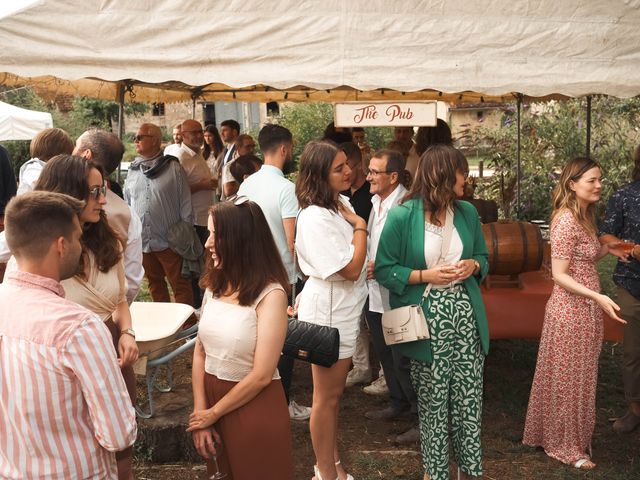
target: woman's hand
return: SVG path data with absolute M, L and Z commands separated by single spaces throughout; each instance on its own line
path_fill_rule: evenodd
M 135 340 L 131 335 L 127 334 L 121 334 L 118 343 L 118 354 L 119 352 L 118 365 L 121 367 L 132 365 L 138 358 L 139 352 L 137 344 Z
M 603 294 L 597 294 L 594 299 L 603 311 L 610 317 L 614 320 L 624 324 L 628 323 L 624 319 L 620 318 L 616 313 L 616 312 L 620 311 L 620 307 L 612 300 L 607 296 Z
M 431 283 L 437 285 L 447 285 L 458 279 L 458 268 L 454 265 L 439 265 L 427 270 L 422 276 L 422 280 L 427 283 Z
M 625 263 L 629 261 L 629 257 L 632 253 L 626 253 L 622 248 L 622 242 L 611 242 L 604 245 L 607 249 L 607 252 L 617 257 L 620 261 Z
M 465 280 L 471 276 L 475 272 L 476 264 L 473 259 L 465 259 L 461 260 L 454 265 L 458 270 L 458 276 L 456 280 Z
M 303 292 L 301 292 L 297 294 L 295 299 L 294 300 L 294 305 L 292 306 L 288 306 L 287 309 L 287 314 L 289 317 L 293 317 L 297 315 L 301 294 Z
M 215 447 L 215 443 L 222 444 L 221 439 L 214 427 L 196 430 L 192 431 L 192 436 L 195 448 L 202 457 L 206 459 L 212 458 L 212 456 L 217 454 Z
M 373 280 L 375 279 L 374 270 L 374 265 L 375 265 L 374 261 L 370 260 L 369 260 L 367 264 L 366 271 L 366 279 L 369 280 Z
M 188 427 L 186 431 L 188 432 L 206 428 L 214 424 L 217 420 L 217 419 L 213 412 L 212 407 L 211 409 L 201 410 L 196 410 L 190 414 Z
M 345 205 L 340 201 L 338 205 L 338 210 L 345 220 L 351 224 L 353 228 L 366 228 L 367 226 L 365 221 L 360 217 L 352 211 Z

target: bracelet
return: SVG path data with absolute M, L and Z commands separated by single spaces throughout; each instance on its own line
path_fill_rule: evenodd
M 368 230 L 366 228 L 358 227 L 359 228 L 354 228 L 353 230 L 354 232 L 358 231 L 362 231 L 367 232 L 368 235 Z

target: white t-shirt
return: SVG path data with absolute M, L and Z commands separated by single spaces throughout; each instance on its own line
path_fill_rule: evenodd
M 295 218 L 299 208 L 297 198 L 295 194 L 295 186 L 292 182 L 285 178 L 281 170 L 271 165 L 263 165 L 260 170 L 248 177 L 239 187 L 238 196 L 245 196 L 256 203 L 261 207 L 274 238 L 277 247 L 288 274 L 290 283 L 294 284 L 297 278 L 292 255 L 288 247 L 287 240 L 283 224 L 283 219 Z
M 19 182 L 17 191 L 17 195 L 33 191 L 35 185 L 44 167 L 45 162 L 37 158 L 32 158 L 22 165 L 19 172 Z
M 205 371 L 219 379 L 236 382 L 241 381 L 253 368 L 255 352 L 257 341 L 257 329 L 258 319 L 255 308 L 267 294 L 276 289 L 284 290 L 279 284 L 273 283 L 266 287 L 251 306 L 242 306 L 225 302 L 212 297 L 210 290 L 205 293 L 207 298 L 199 324 L 198 333 L 198 338 L 202 344 L 205 352 Z M 272 376 L 274 380 L 280 378 L 277 368 Z
M 211 172 L 201 153 L 194 151 L 183 143 L 180 148 L 176 153 L 176 156 L 179 160 L 186 174 L 187 182 L 191 185 L 201 180 L 212 178 Z M 214 204 L 214 190 L 201 190 L 191 194 L 191 200 L 194 218 L 194 224 L 200 226 L 207 226 L 209 208 Z

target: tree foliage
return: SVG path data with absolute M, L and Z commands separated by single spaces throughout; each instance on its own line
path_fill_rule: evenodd
M 114 131 L 114 126 L 117 126 L 118 106 L 117 102 L 94 99 L 87 97 L 74 97 L 72 105 L 72 110 L 62 113 L 55 102 L 48 103 L 38 96 L 33 89 L 25 87 L 4 92 L 0 96 L 4 102 L 23 108 L 41 111 L 46 111 L 52 114 L 54 126 L 65 130 L 74 139 L 87 129 L 91 127 L 96 127 Z M 4 144 L 10 153 L 16 174 L 22 164 L 30 158 L 29 151 L 29 141 L 9 141 Z M 139 116 L 145 114 L 149 108 L 147 104 L 134 102 L 124 104 L 125 115 Z
M 586 98 L 566 101 L 527 105 L 523 109 L 521 120 L 521 168 L 520 205 L 517 204 L 517 123 L 515 106 L 504 113 L 501 129 L 481 129 L 469 133 L 472 146 L 494 171 L 494 176 L 479 184 L 477 193 L 484 198 L 496 200 L 504 218 L 549 219 L 551 211 L 550 196 L 563 165 L 571 158 L 586 155 Z M 603 166 L 603 201 L 599 204 L 602 210 L 610 194 L 629 180 L 632 168 L 632 154 L 635 147 L 640 141 L 640 132 L 636 126 L 640 113 L 640 98 L 622 100 L 603 96 L 595 96 L 592 103 L 591 157 Z

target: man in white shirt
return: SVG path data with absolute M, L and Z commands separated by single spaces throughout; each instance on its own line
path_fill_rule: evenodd
M 245 196 L 259 205 L 263 211 L 288 274 L 290 284 L 296 284 L 298 279 L 294 266 L 293 256 L 295 225 L 295 221 L 298 210 L 298 202 L 295 193 L 295 185 L 284 177 L 285 173 L 290 173 L 294 168 L 292 135 L 289 130 L 281 126 L 273 124 L 267 124 L 260 130 L 258 137 L 258 142 L 264 157 L 264 164 L 260 170 L 250 176 L 241 184 L 238 192 L 238 196 Z M 293 368 L 293 361 L 290 357 L 282 356 L 278 368 L 288 400 Z M 299 406 L 292 400 L 289 406 L 290 417 L 301 420 L 310 417 L 310 409 Z
M 208 236 L 207 222 L 209 209 L 215 201 L 215 190 L 218 184 L 217 179 L 213 177 L 209 168 L 202 154 L 202 148 L 204 140 L 204 133 L 201 123 L 195 120 L 190 119 L 184 121 L 181 128 L 182 138 L 182 143 L 175 155 L 185 171 L 191 194 L 191 202 L 193 213 L 193 221 L 196 232 L 203 246 Z M 198 284 L 198 278 L 193 277 L 191 281 L 194 298 L 194 307 L 199 308 L 202 301 L 202 292 Z
M 408 368 L 408 360 L 385 344 L 381 323 L 382 312 L 389 309 L 389 293 L 387 289 L 379 285 L 374 276 L 374 263 L 380 237 L 390 209 L 398 205 L 407 193 L 406 187 L 399 183 L 406 164 L 401 153 L 390 150 L 379 150 L 371 158 L 367 172 L 367 179 L 370 183 L 370 190 L 373 195 L 372 200 L 373 205 L 368 224 L 369 236 L 367 274 L 369 295 L 368 306 L 365 311 L 374 350 L 382 365 L 390 397 L 390 405 L 382 409 L 367 411 L 365 417 L 372 420 L 384 420 L 393 419 L 408 412 L 417 413 L 416 396 L 411 384 Z M 413 428 L 395 439 L 399 443 L 411 443 L 417 440 L 418 430 Z
M 177 152 L 178 152 L 182 144 L 182 125 L 181 123 L 174 126 L 172 131 L 172 135 L 173 143 L 164 148 L 164 155 L 168 155 L 177 156 Z

